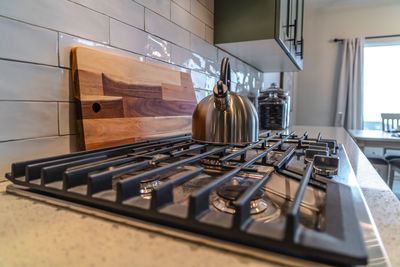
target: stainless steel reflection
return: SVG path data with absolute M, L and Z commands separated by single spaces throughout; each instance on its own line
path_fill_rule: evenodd
M 197 106 L 193 114 L 192 129 L 192 136 L 194 140 L 201 142 L 224 144 L 242 145 L 258 141 L 258 116 L 254 106 L 247 97 L 236 94 L 230 91 L 230 67 L 228 58 L 224 58 L 221 65 L 221 77 L 214 89 L 213 94 L 203 99 Z
M 315 155 L 314 158 L 314 165 L 313 167 L 316 174 L 327 176 L 332 176 L 337 174 L 338 172 L 339 158 L 334 156 Z
M 231 92 L 230 93 L 230 105 L 224 110 L 217 109 L 214 105 L 214 96 L 211 95 L 203 99 L 197 106 L 193 115 L 192 130 L 192 135 L 194 140 L 202 142 L 229 144 L 246 144 L 258 141 L 258 119 L 256 111 L 254 107 L 248 99 Z

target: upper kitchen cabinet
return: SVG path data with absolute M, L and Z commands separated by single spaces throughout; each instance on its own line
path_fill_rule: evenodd
M 285 71 L 293 72 L 302 70 L 303 66 L 303 48 L 304 44 L 303 35 L 303 26 L 304 0 L 254 0 L 250 1 L 236 0 L 215 0 L 214 35 L 215 45 L 227 51 L 264 72 Z

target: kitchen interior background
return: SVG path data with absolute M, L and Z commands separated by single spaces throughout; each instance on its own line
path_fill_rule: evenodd
M 335 38 L 348 38 L 389 35 L 399 33 L 400 25 L 400 0 L 381 0 L 373 2 L 369 0 L 305 0 L 304 33 L 305 46 L 303 71 L 296 73 L 295 82 L 293 116 L 295 116 L 295 124 L 302 125 L 332 126 L 334 123 L 337 94 L 337 83 L 341 57 L 340 44 L 331 41 Z M 384 39 L 368 40 L 366 41 L 391 41 L 384 37 Z
M 0 179 L 4 179 L 2 175 L 10 170 L 10 164 L 16 161 L 76 151 L 77 147 L 75 120 L 75 106 L 71 91 L 70 62 L 70 49 L 75 46 L 88 46 L 148 62 L 169 67 L 190 73 L 198 100 L 210 94 L 218 79 L 220 63 L 224 56 L 230 56 L 232 71 L 232 90 L 246 95 L 251 88 L 260 89 L 263 85 L 263 73 L 212 45 L 213 39 L 214 0 L 74 0 L 0 0 L 0 31 L 2 35 L 0 39 L 0 107 Z M 279 74 L 272 77 L 279 80 Z
M 218 78 L 220 60 L 228 54 L 213 45 L 213 13 L 214 0 L 56 0 L 0 0 L 0 71 L 0 169 L 0 181 L 5 172 L 10 170 L 10 164 L 15 161 L 77 151 L 75 111 L 71 90 L 69 53 L 73 46 L 89 46 L 145 61 L 166 66 L 190 73 L 192 78 L 198 100 L 209 94 Z M 283 88 L 295 87 L 292 96 L 292 121 L 298 125 L 332 125 L 335 111 L 337 64 L 340 46 L 330 40 L 337 38 L 391 34 L 398 31 L 400 23 L 400 3 L 396 0 L 383 0 L 374 3 L 364 0 L 339 1 L 335 0 L 306 0 L 304 22 L 305 35 L 304 70 L 299 73 L 285 73 Z M 263 73 L 229 54 L 232 65 L 232 89 L 246 95 L 251 88 L 258 89 L 267 87 L 272 82 L 280 82 L 279 73 Z

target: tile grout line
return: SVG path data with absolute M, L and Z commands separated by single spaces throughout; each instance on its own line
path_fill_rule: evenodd
M 111 45 L 108 39 L 108 43 L 104 43 L 97 41 L 93 41 L 101 44 L 107 46 L 113 47 L 121 50 L 130 52 L 137 55 L 143 55 L 129 50 L 117 47 Z M 190 37 L 192 33 L 192 35 L 197 36 L 197 34 L 188 31 L 179 25 L 161 15 L 160 16 L 173 24 L 177 26 L 181 29 L 188 32 Z M 17 21 L 25 24 L 32 25 L 35 27 L 42 28 L 52 31 L 54 30 L 44 27 L 29 23 L 24 21 L 16 20 L 12 18 L 5 17 L 5 18 Z M 146 31 L 131 25 L 121 21 L 120 22 L 152 35 L 157 37 L 165 41 L 165 39 L 159 36 Z M 236 59 L 234 60 L 238 60 L 258 71 L 255 67 L 235 57 L 228 53 L 230 55 Z M 57 35 L 57 41 L 59 45 L 61 31 L 56 31 Z M 84 37 L 77 36 L 69 33 L 64 33 L 66 34 L 80 38 L 90 40 Z M 194 52 L 191 48 L 188 49 L 179 45 L 180 44 L 175 44 L 183 49 Z M 218 50 L 221 50 L 227 53 L 227 52 L 215 46 L 211 44 L 210 45 L 217 49 L 217 58 L 218 56 Z M 58 54 L 58 59 L 60 63 L 60 48 Z M 21 61 L 19 62 L 23 62 L 36 64 L 35 62 Z M 39 65 L 52 66 L 54 65 L 51 65 L 39 63 Z M 210 75 L 203 70 L 198 71 L 204 73 L 207 75 Z M 111 17 L 107 16 L 109 20 L 109 28 L 110 28 L 110 23 Z M 199 36 L 198 37 L 202 40 L 208 43 L 208 42 Z M 88 8 L 88 9 L 98 13 L 100 12 Z M 189 46 L 192 46 L 191 40 L 189 40 Z M 110 39 L 111 30 L 109 29 L 109 39 Z M 146 19 L 144 13 L 144 25 Z M 143 8 L 145 14 L 146 7 Z M 168 41 L 168 42 L 173 44 L 175 43 Z M 159 60 L 157 57 L 153 59 Z M 207 23 L 205 26 L 209 27 Z M 56 66 L 59 67 L 64 68 L 66 67 Z M 159 15 L 156 11 L 155 14 Z M 70 69 L 69 67 L 65 69 Z M 86 8 L 88 7 L 82 6 Z M 192 15 L 194 14 L 189 13 Z M 115 20 L 119 21 L 118 19 Z M 190 4 L 191 7 L 191 1 Z M 171 5 L 170 8 L 171 11 Z M 197 16 L 192 16 L 195 17 Z M 19 60 L 14 60 L 17 61 Z
M 59 106 L 60 108 L 59 102 L 57 102 L 57 117 L 58 131 L 58 136 L 60 136 L 60 110 Z
M 1 15 L 0 16 L 1 17 L 15 21 L 25 24 L 44 29 L 58 33 L 62 33 L 66 34 L 80 38 L 98 43 L 104 45 L 108 45 L 112 47 L 115 47 L 110 45 L 110 42 L 106 43 L 88 38 L 79 36 L 69 33 L 61 31 L 56 31 L 56 30 L 41 26 L 24 21 L 5 16 Z M 108 17 L 109 19 L 112 18 L 131 27 L 133 27 L 139 30 L 143 31 L 147 33 L 174 44 L 185 49 L 192 51 L 191 49 L 188 49 L 170 41 L 166 40 L 163 38 L 159 36 L 145 30 L 136 27 L 119 20 L 112 17 Z M 181 29 L 188 32 L 189 34 L 191 33 L 197 36 L 196 34 L 189 31 L 179 25 L 159 14 L 149 9 L 148 9 L 151 13 L 152 12 L 160 16 L 173 24 L 177 26 Z M 240 61 L 254 68 L 258 71 L 261 71 L 244 61 L 232 55 L 226 51 L 219 48 L 212 44 L 209 44 L 218 49 L 219 50 L 221 50 L 235 58 L 235 59 Z M 43 65 L 53 66 L 53 65 L 41 63 L 37 63 Z M 199 38 L 208 43 L 207 40 L 204 39 L 199 36 L 198 35 Z M 126 49 L 121 49 L 123 50 L 127 51 L 132 52 L 132 51 Z M 21 60 L 21 62 L 26 62 L 30 63 L 31 62 Z M 92 10 L 93 11 L 103 15 L 103 14 L 96 11 Z M 145 9 L 147 9 L 145 6 L 144 8 L 144 12 L 145 14 Z M 120 48 L 116 47 L 116 48 L 120 49 L 122 48 Z M 132 53 L 139 54 L 134 52 Z M 82 6 L 86 8 L 88 7 Z M 144 19 L 145 21 L 145 17 L 144 15 Z M 87 9 L 91 10 L 90 8 Z M 208 24 L 205 25 L 208 26 Z

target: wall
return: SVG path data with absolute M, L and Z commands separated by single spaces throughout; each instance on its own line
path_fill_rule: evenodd
M 229 54 L 213 46 L 213 0 L 113 0 L 56 0 L 0 0 L 0 7 L 0 100 L 0 180 L 6 171 L 9 171 L 11 162 L 69 152 L 77 150 L 77 143 L 75 123 L 75 106 L 71 91 L 70 64 L 70 51 L 73 46 L 88 46 L 176 69 L 190 73 L 195 87 L 197 99 L 201 99 L 210 93 L 218 78 L 221 59 Z M 245 94 L 252 88 L 261 88 L 263 76 L 258 70 L 231 56 L 232 78 L 232 89 Z
M 337 95 L 336 90 L 336 79 L 340 45 L 329 41 L 335 38 L 349 38 L 361 36 L 371 36 L 393 34 L 400 34 L 400 5 L 399 1 L 387 1 L 383 0 L 378 3 L 369 3 L 348 5 L 344 6 L 310 10 L 306 8 L 304 32 L 305 40 L 304 70 L 297 74 L 295 98 L 295 104 L 296 124 L 301 125 L 321 125 L 326 126 L 333 125 L 335 112 Z

